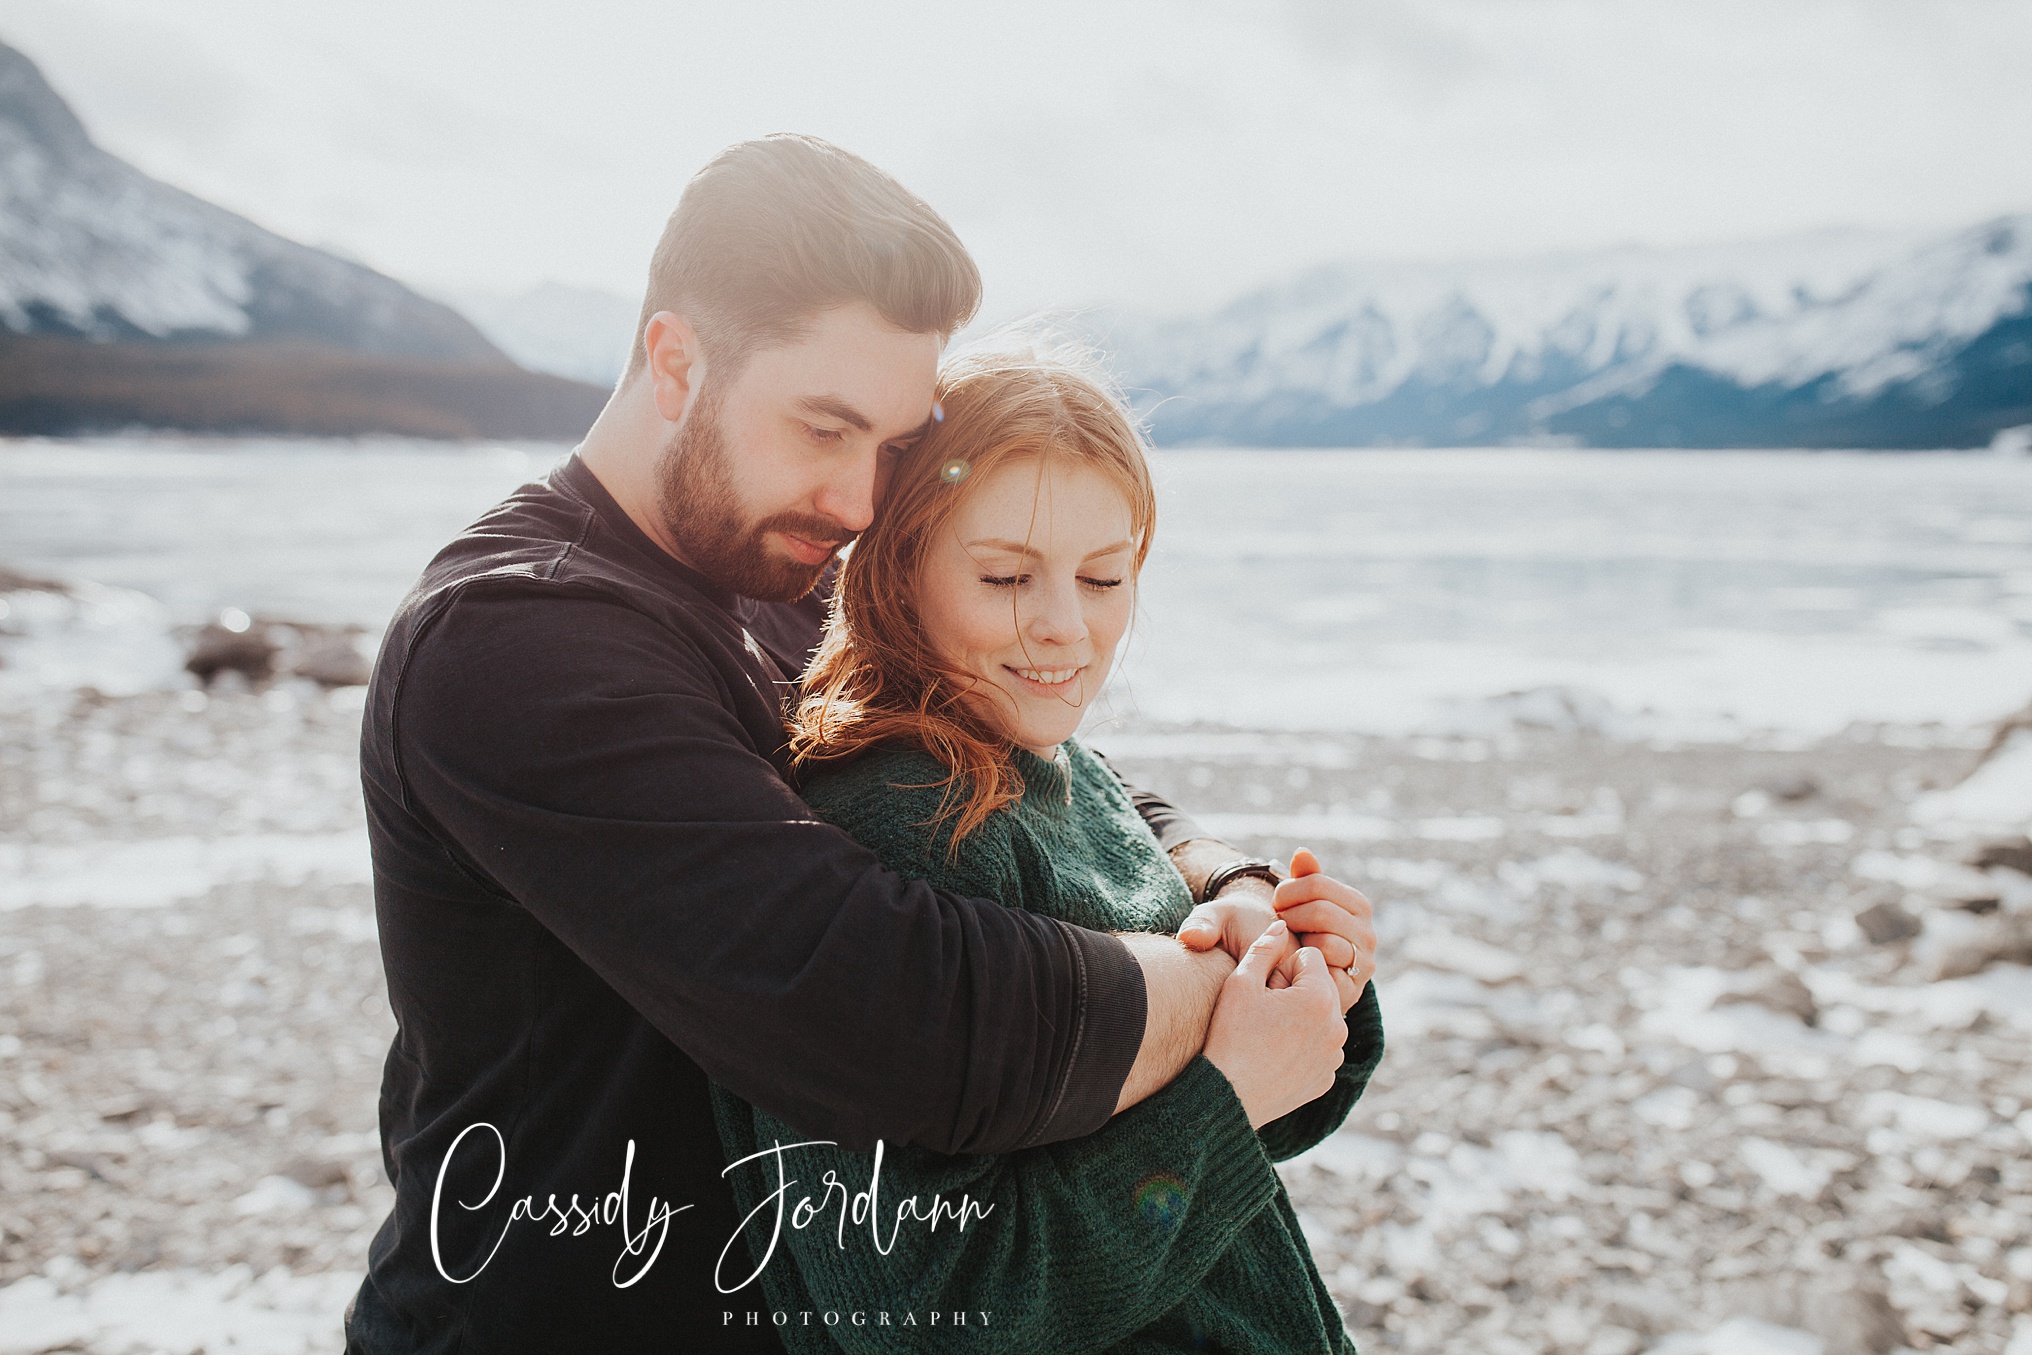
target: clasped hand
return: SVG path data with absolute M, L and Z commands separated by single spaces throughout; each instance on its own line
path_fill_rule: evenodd
M 1181 942 L 1191 949 L 1227 948 L 1238 957 L 1237 969 L 1225 980 L 1209 1024 L 1204 1054 L 1232 1084 L 1253 1128 L 1280 1117 L 1328 1092 L 1341 1065 L 1346 1032 L 1344 1017 L 1374 972 L 1373 906 L 1356 890 L 1321 873 L 1316 857 L 1303 849 L 1292 857 L 1291 876 L 1274 890 L 1232 889 L 1195 910 L 1179 933 Z
M 1315 854 L 1302 848 L 1292 855 L 1289 877 L 1273 890 L 1256 881 L 1242 881 L 1194 910 L 1177 933 L 1186 948 L 1203 951 L 1219 946 L 1241 962 L 1274 920 L 1281 919 L 1297 937 L 1298 947 L 1319 952 L 1337 989 L 1342 1013 L 1353 1006 L 1375 971 L 1376 942 L 1371 901 L 1354 888 L 1322 872 Z M 1300 952 L 1294 947 L 1277 963 L 1268 982 L 1272 988 L 1284 988 L 1298 977 Z

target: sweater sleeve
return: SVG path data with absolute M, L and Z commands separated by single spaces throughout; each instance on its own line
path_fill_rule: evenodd
M 1348 1032 L 1343 1048 L 1345 1057 L 1332 1087 L 1318 1098 L 1261 1127 L 1257 1134 L 1272 1161 L 1285 1161 L 1318 1144 L 1341 1127 L 1380 1062 L 1384 1041 L 1374 982 L 1370 982 L 1361 998 L 1345 1016 Z
M 1000 1155 L 943 1155 L 909 1147 L 866 1154 L 810 1142 L 782 1122 L 716 1088 L 714 1096 L 748 1246 L 774 1307 L 844 1312 L 874 1308 L 970 1314 L 966 1348 L 989 1355 L 1102 1350 L 1126 1339 L 1177 1306 L 1278 1191 L 1277 1175 L 1225 1077 L 1201 1056 L 1168 1086 L 1082 1139 Z M 857 1327 L 844 1323 L 826 1328 L 829 1346 L 856 1352 L 946 1349 L 951 1339 L 947 1330 Z M 865 1190 L 873 1204 L 863 1212 L 857 1198 Z

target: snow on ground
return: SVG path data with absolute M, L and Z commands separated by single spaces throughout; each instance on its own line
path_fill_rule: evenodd
M 342 1346 L 341 1317 L 359 1283 L 358 1275 L 346 1272 L 297 1276 L 280 1269 L 258 1276 L 243 1264 L 212 1274 L 189 1270 L 117 1273 L 89 1280 L 65 1267 L 53 1267 L 76 1283 L 67 1289 L 46 1275 L 35 1275 L 0 1290 L 0 1355 L 32 1355 L 45 1351 L 73 1349 L 96 1355 L 312 1355 Z

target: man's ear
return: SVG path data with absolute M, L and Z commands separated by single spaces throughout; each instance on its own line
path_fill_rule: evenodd
M 645 369 L 652 386 L 652 397 L 661 416 L 672 424 L 681 420 L 704 377 L 705 365 L 694 330 L 683 317 L 671 311 L 659 311 L 650 317 L 644 329 Z

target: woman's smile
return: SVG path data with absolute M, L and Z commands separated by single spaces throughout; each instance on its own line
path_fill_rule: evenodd
M 1083 666 L 1059 669 L 1043 670 L 1020 668 L 1004 665 L 1005 669 L 1014 674 L 1028 684 L 1050 694 L 1057 695 L 1084 671 Z

